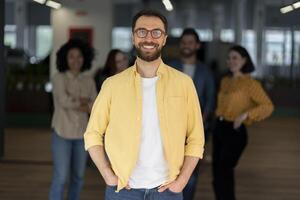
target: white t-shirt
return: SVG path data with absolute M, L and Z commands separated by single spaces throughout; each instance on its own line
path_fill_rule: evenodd
M 183 72 L 189 76 L 193 79 L 195 72 L 196 65 L 194 64 L 184 64 L 183 67 Z
M 158 115 L 157 109 L 156 98 L 156 84 L 158 77 L 152 78 L 142 78 L 143 94 L 142 125 L 142 129 L 140 145 L 140 150 L 138 159 L 135 167 L 130 177 L 129 182 L 129 186 L 132 188 L 140 188 L 149 189 L 154 188 L 164 183 L 168 180 L 168 167 L 164 155 L 163 145 L 161 137 Z

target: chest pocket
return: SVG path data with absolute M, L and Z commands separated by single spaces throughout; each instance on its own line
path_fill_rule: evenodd
M 184 97 L 182 96 L 171 96 L 167 97 L 166 105 L 168 116 L 168 117 L 171 121 L 176 123 L 177 122 L 183 122 L 187 114 L 186 109 L 187 111 L 187 108 L 185 104 Z
M 167 104 L 171 107 L 169 108 L 173 108 L 175 109 L 183 106 L 184 102 L 184 98 L 181 96 L 170 96 L 168 97 L 167 98 Z

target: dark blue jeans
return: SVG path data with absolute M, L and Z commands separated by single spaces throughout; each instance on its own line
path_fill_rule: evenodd
M 108 186 L 106 187 L 105 196 L 105 200 L 183 200 L 183 198 L 182 193 L 175 193 L 169 190 L 168 189 L 163 192 L 158 192 L 158 188 L 148 189 L 132 189 L 128 190 L 126 189 L 122 189 L 119 193 L 115 192 L 116 190 L 116 186 Z
M 195 195 L 196 189 L 199 173 L 199 164 L 200 166 L 199 161 L 191 176 L 188 182 L 183 191 L 183 196 L 184 198 L 182 199 L 187 200 L 193 200 Z
M 49 196 L 49 200 L 63 200 L 64 188 L 67 182 L 69 183 L 68 200 L 79 200 L 79 195 L 82 187 L 87 157 L 87 154 L 84 149 L 84 144 L 83 139 L 66 139 L 61 137 L 53 130 L 52 137 L 52 152 L 54 168 L 53 176 Z
M 198 162 L 198 163 L 191 176 L 188 182 L 183 191 L 183 199 L 186 200 L 193 200 L 196 192 L 196 190 L 199 174 L 199 169 L 201 162 Z M 211 128 L 212 124 L 206 121 L 205 123 L 204 121 L 205 135 L 205 141 L 207 141 L 208 140 L 210 135 L 210 131 L 209 129 Z

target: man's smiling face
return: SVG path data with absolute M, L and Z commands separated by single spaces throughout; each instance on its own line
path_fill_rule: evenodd
M 167 36 L 165 33 L 164 25 L 160 18 L 152 16 L 141 16 L 136 22 L 134 29 L 132 40 L 137 52 L 137 56 L 141 59 L 146 61 L 149 62 L 153 61 L 159 58 L 161 54 L 162 47 L 165 45 Z M 146 33 L 146 37 L 140 37 L 139 33 Z M 152 36 L 159 36 L 158 38 Z

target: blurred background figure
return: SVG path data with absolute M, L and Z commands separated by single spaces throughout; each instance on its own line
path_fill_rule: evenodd
M 234 46 L 229 49 L 227 64 L 229 69 L 228 75 L 223 78 L 221 82 L 220 90 L 218 93 L 217 109 L 216 114 L 218 118 L 213 137 L 213 183 L 216 200 L 235 200 L 234 181 L 234 170 L 238 163 L 240 157 L 247 144 L 247 130 L 245 126 L 255 122 L 260 121 L 271 115 L 273 111 L 273 104 L 263 89 L 259 82 L 250 77 L 250 73 L 254 71 L 254 66 L 250 57 L 246 49 L 241 46 Z
M 102 68 L 97 71 L 95 76 L 95 80 L 98 93 L 99 92 L 101 88 L 101 86 L 105 79 L 116 74 L 121 72 L 126 69 L 129 65 L 128 57 L 127 57 L 126 53 L 118 49 L 112 49 L 108 54 L 103 70 Z
M 214 109 L 215 95 L 215 91 L 214 78 L 210 69 L 203 63 L 197 58 L 197 53 L 201 46 L 200 38 L 195 30 L 191 28 L 186 28 L 180 37 L 179 48 L 180 54 L 180 58 L 174 60 L 169 63 L 169 65 L 183 72 L 192 78 L 194 82 L 199 99 L 201 106 L 202 113 L 205 130 L 205 136 L 206 142 L 208 138 L 209 118 L 212 114 Z M 184 198 L 186 200 L 191 200 L 194 198 L 195 192 L 199 171 L 199 162 L 198 165 L 195 169 L 188 183 L 183 192 Z
M 49 195 L 50 200 L 63 200 L 65 184 L 68 182 L 69 188 L 67 194 L 67 200 L 78 200 L 81 188 L 82 188 L 86 163 L 87 158 L 87 154 L 84 149 L 83 134 L 87 124 L 88 118 L 93 102 L 97 95 L 94 80 L 81 72 L 90 69 L 94 56 L 94 50 L 80 40 L 71 39 L 58 50 L 56 61 L 58 72 L 53 78 L 53 88 L 54 110 L 52 121 L 53 134 L 52 135 L 52 151 L 54 168 L 52 182 Z

